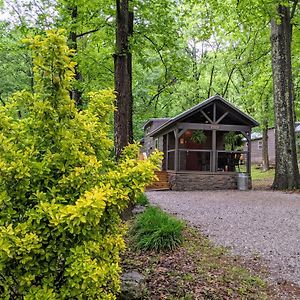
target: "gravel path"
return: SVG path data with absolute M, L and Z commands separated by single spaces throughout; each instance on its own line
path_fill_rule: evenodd
M 300 286 L 300 195 L 269 191 L 195 191 L 191 192 L 157 191 L 147 192 L 150 202 L 158 205 L 165 210 L 176 215 L 198 227 L 217 244 L 232 248 L 233 253 L 248 256 L 255 254 L 263 258 L 269 267 L 271 279 L 278 281 L 286 280 L 295 283 Z

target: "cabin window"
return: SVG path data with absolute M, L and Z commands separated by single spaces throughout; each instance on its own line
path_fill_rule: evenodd
M 158 139 L 155 139 L 155 149 L 158 149 L 159 145 L 159 143 Z
M 262 141 L 258 141 L 258 150 L 262 150 L 263 146 L 263 145 Z

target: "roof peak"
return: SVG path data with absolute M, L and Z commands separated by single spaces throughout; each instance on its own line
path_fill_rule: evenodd
M 220 101 L 236 112 L 244 117 L 252 126 L 252 127 L 260 125 L 259 124 L 259 123 L 251 117 L 246 114 L 240 110 L 240 109 L 233 105 L 228 101 L 226 100 L 221 96 L 217 94 L 213 96 L 212 96 L 205 100 L 193 106 L 189 109 L 177 115 L 151 132 L 151 135 L 155 135 L 167 127 L 172 126 L 172 125 L 180 120 L 189 116 L 198 110 L 200 110 L 208 105 L 212 102 L 216 101 Z

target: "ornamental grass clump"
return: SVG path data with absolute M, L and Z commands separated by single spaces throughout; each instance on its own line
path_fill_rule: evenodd
M 132 239 L 135 245 L 138 249 L 145 250 L 153 250 L 158 252 L 162 251 L 166 251 L 173 250 L 181 244 L 183 240 L 182 232 L 184 227 L 184 223 L 169 215 L 157 207 L 148 207 L 143 214 L 138 217 L 135 222 L 131 230 Z
M 149 201 L 147 197 L 144 193 L 141 193 L 137 195 L 135 201 L 136 204 L 138 205 L 145 206 L 149 205 Z
M 161 159 L 160 153 L 156 153 L 145 161 L 138 160 L 138 145 L 132 145 L 127 148 L 117 164 L 111 155 L 114 142 L 108 137 L 111 116 L 114 110 L 114 96 L 112 91 L 93 92 L 87 96 L 88 108 L 79 112 L 70 98 L 71 83 L 74 76 L 74 64 L 71 59 L 72 53 L 66 45 L 66 39 L 63 32 L 48 31 L 44 36 L 38 36 L 29 41 L 33 56 L 35 82 L 34 93 L 24 92 L 17 93 L 6 106 L 0 108 L 0 299 L 115 299 L 120 287 L 120 259 L 119 254 L 124 248 L 123 229 L 119 214 L 136 195 L 142 192 L 145 186 L 154 179 L 154 170 L 157 170 Z

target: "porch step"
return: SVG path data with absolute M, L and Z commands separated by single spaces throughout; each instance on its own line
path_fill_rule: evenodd
M 155 174 L 158 178 L 160 180 L 156 181 L 155 181 L 148 186 L 147 185 L 147 190 L 155 189 L 156 190 L 164 190 L 169 189 L 168 174 L 166 171 L 156 171 Z
M 148 186 L 147 189 L 169 189 L 169 183 L 164 181 L 163 182 L 157 181 L 159 182 L 155 182 Z

